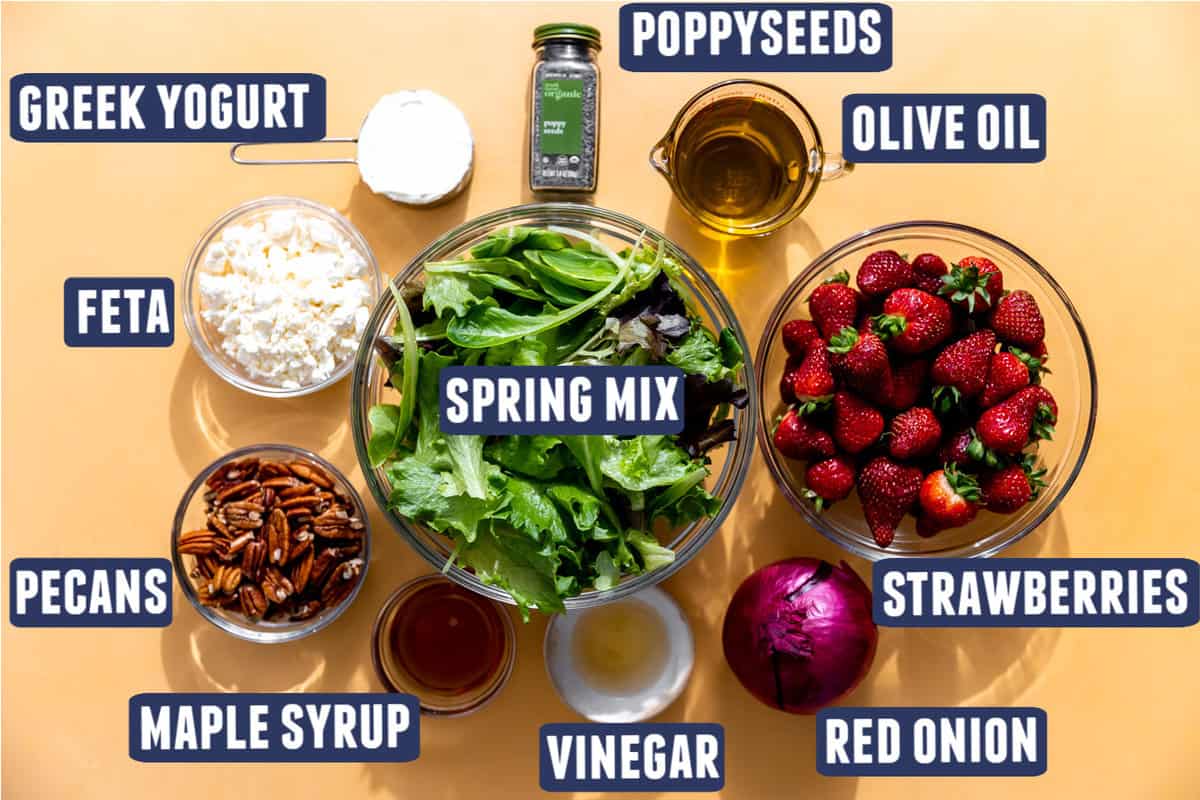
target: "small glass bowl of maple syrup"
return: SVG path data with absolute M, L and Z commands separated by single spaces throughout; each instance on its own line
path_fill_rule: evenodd
M 498 603 L 462 587 L 439 574 L 421 576 L 400 586 L 386 601 L 377 618 L 372 637 L 372 655 L 378 679 L 388 691 L 414 694 L 419 700 L 422 713 L 439 716 L 458 716 L 476 711 L 492 700 L 509 680 L 515 660 L 515 630 L 508 611 Z

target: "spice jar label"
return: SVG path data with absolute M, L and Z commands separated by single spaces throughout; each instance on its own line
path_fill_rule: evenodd
M 1047 770 L 1046 711 L 1032 707 L 997 708 L 837 707 L 817 712 L 816 770 L 825 776 L 1038 776 Z
M 541 141 L 542 153 L 550 155 L 580 155 L 582 140 L 583 81 L 578 79 L 561 79 L 557 80 L 547 80 L 542 83 L 542 114 Z
M 418 758 L 420 747 L 419 705 L 416 696 L 397 693 L 142 693 L 129 700 L 129 755 L 140 762 L 309 762 L 407 762 Z
M 539 737 L 539 772 L 541 789 L 548 792 L 611 791 L 711 792 L 722 790 L 725 782 L 724 726 L 712 723 L 680 723 L 582 724 L 556 723 L 541 726 Z
M 164 558 L 17 558 L 10 563 L 9 596 L 10 623 L 16 627 L 76 627 L 99 628 L 135 627 L 165 627 L 172 622 L 171 564 Z
M 987 561 L 968 559 L 891 559 L 878 561 L 873 571 L 873 618 L 878 625 L 912 627 L 1185 627 L 1200 622 L 1200 565 L 1195 560 L 1178 558 L 1009 558 Z

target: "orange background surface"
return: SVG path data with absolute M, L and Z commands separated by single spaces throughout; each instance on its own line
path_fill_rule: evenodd
M 605 37 L 600 187 L 595 200 L 663 229 L 713 273 L 732 300 L 753 346 L 781 287 L 820 252 L 863 228 L 904 219 L 943 218 L 989 229 L 1028 250 L 1065 285 L 1090 332 L 1100 371 L 1100 413 L 1090 460 L 1060 511 L 1008 554 L 1058 556 L 1200 556 L 1194 516 L 1200 282 L 1192 236 L 1199 206 L 1200 6 L 896 5 L 894 68 L 881 74 L 768 75 L 803 100 L 836 150 L 842 96 L 867 91 L 1036 91 L 1049 101 L 1048 159 L 1037 166 L 869 165 L 821 190 L 801 221 L 766 239 L 722 244 L 702 237 L 646 163 L 647 152 L 684 100 L 718 75 L 633 74 L 618 68 L 617 5 L 3 5 L 3 82 L 24 71 L 312 71 L 329 79 L 328 134 L 351 136 L 378 95 L 402 88 L 432 88 L 462 106 L 477 135 L 475 178 L 466 196 L 436 211 L 405 210 L 365 189 L 353 167 L 235 167 L 221 144 L 22 144 L 3 138 L 3 558 L 38 556 L 167 556 L 170 519 L 184 486 L 204 465 L 233 447 L 276 439 L 316 449 L 361 482 L 348 426 L 349 382 L 315 396 L 289 401 L 256 398 L 222 383 L 191 351 L 179 317 L 175 347 L 161 350 L 70 350 L 62 342 L 62 280 L 71 275 L 179 275 L 198 235 L 225 209 L 262 194 L 297 194 L 338 207 L 360 228 L 391 275 L 434 236 L 479 213 L 527 200 L 523 167 L 531 29 L 565 17 L 599 26 Z M 719 652 L 719 624 L 732 589 L 755 568 L 787 555 L 843 556 L 791 511 L 758 457 L 733 514 L 704 551 L 667 585 L 694 624 L 698 664 L 687 691 L 660 719 L 721 722 L 727 735 L 727 798 L 1075 798 L 1195 798 L 1200 784 L 1200 695 L 1194 687 L 1200 640 L 1196 630 L 883 630 L 874 669 L 850 702 L 871 705 L 1035 705 L 1049 712 L 1049 771 L 1031 779 L 824 779 L 814 772 L 814 721 L 762 707 L 737 684 Z M 3 791 L 10 798 L 207 798 L 216 797 L 527 798 L 537 793 L 537 729 L 544 722 L 577 719 L 553 694 L 540 658 L 543 619 L 519 627 L 519 655 L 511 684 L 491 706 L 467 719 L 423 720 L 422 758 L 408 765 L 141 765 L 127 757 L 127 698 L 145 691 L 376 690 L 367 642 L 374 615 L 394 586 L 429 569 L 374 512 L 375 554 L 364 590 L 342 620 L 314 637 L 289 645 L 259 646 L 234 640 L 203 621 L 177 591 L 175 622 L 163 630 L 35 630 L 3 627 Z

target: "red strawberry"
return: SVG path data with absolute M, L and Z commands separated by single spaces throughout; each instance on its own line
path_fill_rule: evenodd
M 1045 389 L 1039 386 L 1030 386 L 1020 390 L 1004 401 L 985 410 L 980 417 L 976 427 L 979 439 L 983 447 L 1004 455 L 1016 455 L 1034 438 L 1049 438 L 1053 431 L 1052 425 L 1057 417 L 1057 409 L 1053 399 Z
M 976 479 L 968 473 L 959 472 L 955 465 L 949 464 L 943 469 L 934 471 L 924 478 L 919 491 L 922 526 L 926 531 L 960 527 L 974 519 L 979 507 L 980 488 Z
M 1030 370 L 1023 361 L 1011 352 L 999 352 L 991 356 L 986 385 L 978 401 L 982 408 L 988 408 L 1005 399 L 1030 383 Z
M 838 446 L 847 453 L 855 454 L 861 452 L 878 440 L 884 429 L 884 419 L 881 413 L 869 404 L 851 392 L 839 391 L 834 395 L 833 406 L 833 435 Z
M 989 510 L 998 513 L 1013 513 L 1038 496 L 1041 489 L 1045 487 L 1044 479 L 1045 469 L 1036 469 L 1033 459 L 1029 458 L 994 472 L 985 473 L 981 482 L 981 489 L 984 506 Z
M 830 434 L 811 423 L 793 409 L 789 409 L 781 420 L 774 433 L 773 442 L 777 450 L 786 457 L 799 460 L 823 459 L 833 456 L 835 452 L 834 442 Z
M 787 359 L 783 373 L 780 382 L 780 394 L 784 403 L 789 404 L 795 403 L 796 399 L 793 387 L 795 375 L 803 362 L 803 357 L 792 356 Z
M 975 439 L 975 434 L 970 428 L 964 428 L 950 435 L 938 450 L 937 457 L 943 464 L 952 464 L 958 466 L 965 466 L 970 464 L 974 461 L 969 454 L 968 450 L 971 444 Z
M 893 409 L 902 410 L 916 405 L 925 388 L 930 366 L 929 361 L 922 359 L 913 359 L 897 363 L 892 369 L 892 379 L 885 405 Z
M 930 409 L 921 407 L 915 407 L 903 412 L 892 419 L 890 429 L 889 451 L 894 458 L 905 459 L 921 457 L 932 453 L 938 446 L 942 433 L 941 425 Z
M 938 294 L 943 284 L 942 277 L 948 274 L 948 268 L 946 262 L 940 257 L 931 253 L 922 253 L 913 260 L 912 267 L 915 278 L 915 287 L 931 294 Z
M 869 330 L 859 331 L 847 326 L 831 339 L 828 348 L 832 355 L 833 366 L 850 386 L 856 390 L 866 392 L 874 389 L 883 379 L 884 374 L 890 372 L 890 366 L 887 350 L 881 339 Z
M 781 337 L 785 348 L 791 356 L 803 356 L 807 351 L 808 346 L 812 341 L 821 337 L 817 327 L 811 320 L 795 319 L 787 322 L 782 326 Z
M 856 280 L 861 293 L 868 298 L 883 297 L 900 288 L 913 286 L 915 279 L 912 266 L 894 250 L 884 250 L 874 252 L 867 256 L 857 273 Z
M 990 325 L 1000 340 L 1025 348 L 1032 348 L 1045 338 L 1045 324 L 1035 299 L 1030 293 L 1024 290 L 1017 290 L 1005 295 L 999 300 L 990 318 Z
M 825 341 L 817 338 L 809 348 L 800 365 L 795 370 L 792 377 L 792 392 L 802 414 L 808 413 L 828 404 L 835 387 L 832 371 L 830 357 Z
M 882 338 L 890 341 L 892 347 L 902 354 L 913 355 L 926 351 L 940 344 L 950 334 L 951 319 L 950 306 L 942 299 L 916 289 L 902 288 L 889 295 L 883 305 L 883 314 L 873 320 L 874 330 Z
M 859 295 L 857 291 L 848 286 L 849 276 L 847 272 L 843 271 L 830 278 L 812 292 L 808 302 L 811 319 L 817 326 L 823 338 L 830 338 L 843 328 L 854 325 L 858 313 Z
M 1012 345 L 1006 345 L 1003 350 L 1015 356 L 1028 369 L 1029 382 L 1033 384 L 1040 383 L 1042 375 L 1052 372 L 1043 365 L 1048 358 L 1044 341 L 1031 349 L 1038 352 L 1027 351 Z
M 1041 385 L 1032 385 L 1025 390 L 1033 397 L 1036 404 L 1036 408 L 1031 433 L 1032 439 L 1052 439 L 1058 416 L 1058 409 L 1056 401 L 1050 392 Z
M 919 468 L 902 465 L 885 456 L 879 456 L 870 461 L 858 474 L 857 484 L 865 518 L 879 547 L 887 547 L 893 541 L 895 530 L 918 496 L 923 475 Z
M 998 267 L 989 259 L 976 256 L 969 256 L 958 262 L 948 274 L 943 277 L 938 293 L 949 298 L 955 304 L 966 309 L 970 313 L 989 310 L 1003 294 L 1003 276 Z
M 974 397 L 982 392 L 986 383 L 990 363 L 996 341 L 995 333 L 985 329 L 971 334 L 947 346 L 932 363 L 931 375 L 936 387 L 934 391 L 934 406 L 944 413 L 960 403 L 962 398 Z
M 819 512 L 833 503 L 848 496 L 854 487 L 856 473 L 853 463 L 844 456 L 836 456 L 812 464 L 806 469 L 805 480 L 807 488 L 805 495 L 814 505 L 815 509 Z

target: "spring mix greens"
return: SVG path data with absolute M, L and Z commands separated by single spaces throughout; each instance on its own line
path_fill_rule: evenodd
M 384 469 L 391 486 L 389 509 L 453 539 L 452 561 L 512 595 L 526 617 L 531 606 L 546 612 L 564 611 L 563 599 L 588 589 L 607 590 L 622 579 L 670 564 L 675 554 L 653 534 L 655 526 L 681 526 L 716 513 L 721 502 L 703 488 L 710 471 L 708 451 L 736 437 L 730 407 L 744 407 L 747 396 L 738 380 L 744 357 L 732 330 L 709 331 L 686 300 L 689 290 L 678 280 L 682 270 L 663 245 L 642 241 L 619 254 L 588 233 L 562 228 L 509 227 L 496 232 L 458 260 L 425 263 L 425 286 L 402 298 L 393 286 L 398 308 L 395 331 L 374 343 L 401 401 L 370 408 L 370 464 Z M 449 365 L 641 365 L 672 364 L 685 372 L 684 430 L 676 436 L 486 436 L 442 434 L 439 425 L 438 372 Z

